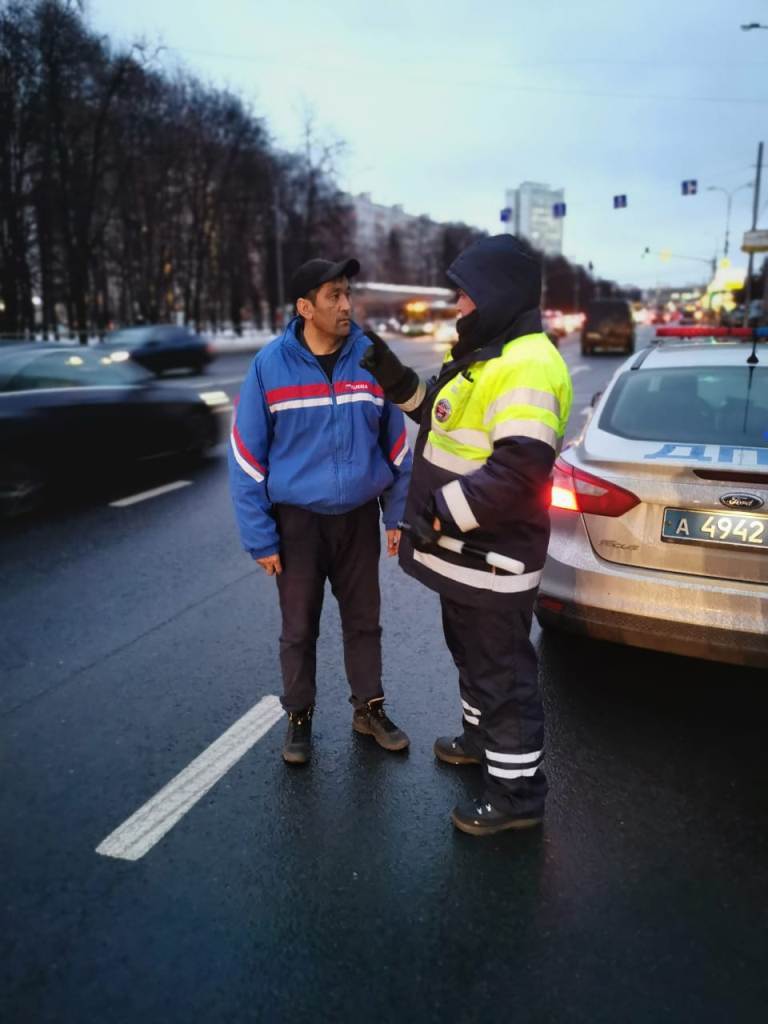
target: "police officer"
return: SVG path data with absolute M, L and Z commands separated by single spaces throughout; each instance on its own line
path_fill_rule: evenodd
M 481 796 L 453 808 L 452 823 L 462 831 L 476 836 L 537 825 L 542 819 L 547 786 L 543 770 L 544 720 L 537 675 L 537 656 L 529 638 L 534 601 L 546 554 L 549 535 L 548 498 L 550 472 L 564 436 L 572 399 L 570 376 L 562 358 L 543 331 L 540 313 L 541 275 L 538 258 L 514 236 L 502 235 L 479 240 L 458 256 L 446 273 L 458 290 L 458 339 L 437 377 L 426 383 L 402 363 L 375 334 L 363 360 L 390 399 L 420 424 L 405 516 L 411 528 L 401 542 L 400 561 L 404 570 L 440 595 L 445 638 L 458 670 L 463 722 L 461 735 L 436 739 L 435 757 L 451 765 L 481 764 L 484 781 Z M 441 537 L 457 538 L 518 560 L 521 572 L 506 572 L 439 545 Z

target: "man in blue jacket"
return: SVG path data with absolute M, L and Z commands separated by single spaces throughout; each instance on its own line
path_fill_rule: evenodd
M 301 764 L 309 761 L 316 686 L 316 648 L 325 582 L 329 580 L 340 610 L 346 671 L 354 709 L 352 725 L 355 732 L 371 736 L 384 750 L 405 750 L 409 737 L 388 718 L 383 706 L 378 565 L 380 554 L 379 504 L 383 513 L 389 556 L 396 556 L 412 461 L 402 412 L 388 401 L 370 373 L 358 364 L 370 342 L 351 318 L 350 279 L 360 270 L 357 259 L 336 262 L 314 258 L 301 266 L 291 279 L 291 296 L 298 313 L 278 337 L 257 354 L 243 383 L 233 424 L 229 457 L 231 490 L 243 546 L 268 575 L 276 575 L 282 618 L 280 649 L 284 707 L 290 719 L 282 756 L 287 763 Z

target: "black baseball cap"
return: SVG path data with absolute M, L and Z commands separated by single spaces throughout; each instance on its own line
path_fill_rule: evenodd
M 337 262 L 316 258 L 304 263 L 297 269 L 291 278 L 289 287 L 291 301 L 295 303 L 298 299 L 307 295 L 307 293 L 327 282 L 342 277 L 352 278 L 360 272 L 360 265 L 357 259 L 351 258 Z

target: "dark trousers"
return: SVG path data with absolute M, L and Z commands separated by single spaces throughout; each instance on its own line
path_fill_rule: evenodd
M 323 601 L 325 582 L 329 580 L 340 611 L 346 673 L 351 691 L 350 701 L 356 708 L 381 695 L 381 643 L 379 573 L 380 541 L 378 502 L 373 501 L 350 512 L 338 515 L 323 515 L 289 505 L 274 506 L 280 538 L 280 553 L 283 571 L 277 578 L 282 620 L 280 655 L 283 683 L 282 704 L 286 711 L 302 710 L 315 702 L 316 686 L 316 644 Z
M 469 751 L 483 760 L 484 797 L 500 810 L 520 814 L 540 814 L 543 809 L 547 785 L 541 766 L 544 742 L 544 716 L 538 681 L 537 655 L 529 639 L 534 598 L 523 599 L 522 606 L 503 610 L 470 607 L 441 596 L 444 635 L 458 670 L 463 713 L 464 741 Z

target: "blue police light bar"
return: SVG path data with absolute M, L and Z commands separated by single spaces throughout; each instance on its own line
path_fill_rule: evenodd
M 627 197 L 626 193 L 621 195 L 617 195 L 613 197 L 613 205 L 615 209 L 627 207 Z

